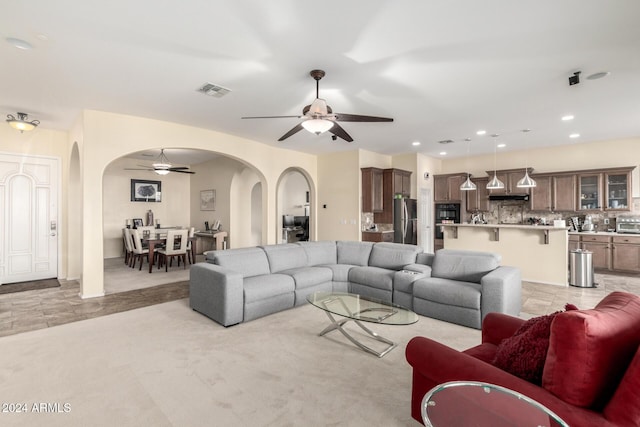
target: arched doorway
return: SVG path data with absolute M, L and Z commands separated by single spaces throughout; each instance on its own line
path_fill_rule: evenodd
M 304 171 L 298 168 L 289 168 L 282 173 L 278 181 L 277 192 L 277 215 L 278 235 L 280 236 L 279 243 L 288 243 L 301 240 L 310 240 L 315 237 L 313 215 L 312 202 L 315 193 L 311 184 L 311 180 Z

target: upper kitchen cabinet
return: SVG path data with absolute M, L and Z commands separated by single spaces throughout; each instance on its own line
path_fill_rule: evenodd
M 362 212 L 372 212 L 374 213 L 383 211 L 383 169 L 377 168 L 369 167 L 367 168 L 361 168 L 362 180 Z
M 411 194 L 411 176 L 412 172 L 394 168 L 392 169 L 385 169 L 383 174 L 386 174 L 385 179 L 385 183 L 388 178 L 392 182 L 393 190 L 393 195 L 401 194 L 404 198 L 410 198 Z
M 604 191 L 606 203 L 605 208 L 607 210 L 630 210 L 630 196 L 631 170 L 622 170 L 618 171 L 604 172 L 605 191 Z
M 578 173 L 578 192 L 580 201 L 579 202 L 578 210 L 582 211 L 593 210 L 602 210 L 602 202 L 601 204 L 602 197 L 601 193 L 602 189 L 602 173 Z
M 576 210 L 576 178 L 574 174 L 560 175 L 534 175 L 533 178 L 537 183 L 536 187 L 531 188 L 530 207 L 531 211 L 570 211 L 572 212 Z
M 505 195 L 516 194 L 520 195 L 529 194 L 529 188 L 521 188 L 517 187 L 518 181 L 524 177 L 525 171 L 524 167 L 518 169 L 502 170 L 496 171 L 497 178 L 504 183 L 504 188 L 498 189 L 490 189 L 490 195 Z M 494 176 L 494 171 L 486 171 L 490 178 Z M 532 171 L 532 168 L 528 168 L 529 175 Z
M 486 187 L 489 181 L 489 177 L 482 177 L 480 178 L 472 178 L 471 181 L 475 183 L 477 187 L 477 190 L 464 191 L 466 194 L 466 206 L 467 212 L 489 212 L 489 191 Z
M 411 177 L 412 172 L 394 168 L 389 169 L 382 169 L 383 177 L 382 210 L 380 211 L 374 212 L 374 221 L 379 224 L 393 224 L 393 201 L 396 195 L 401 193 L 403 197 L 410 197 Z
M 461 202 L 464 192 L 460 190 L 460 187 L 467 177 L 467 173 L 457 173 L 455 174 L 434 175 L 434 199 L 436 203 L 441 202 Z

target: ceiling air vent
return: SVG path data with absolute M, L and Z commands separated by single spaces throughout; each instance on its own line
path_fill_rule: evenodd
M 447 139 L 448 140 L 443 140 L 437 141 L 441 144 L 449 144 L 454 142 L 453 140 Z
M 198 88 L 198 91 L 203 93 L 206 95 L 220 98 L 221 97 L 231 92 L 231 90 L 208 82 Z

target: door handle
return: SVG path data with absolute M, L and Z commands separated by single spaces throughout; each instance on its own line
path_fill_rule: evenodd
M 51 233 L 50 236 L 56 236 L 56 233 Z

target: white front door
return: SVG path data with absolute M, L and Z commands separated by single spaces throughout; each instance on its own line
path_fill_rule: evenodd
M 0 284 L 37 280 L 58 277 L 58 207 L 59 159 L 0 153 Z

